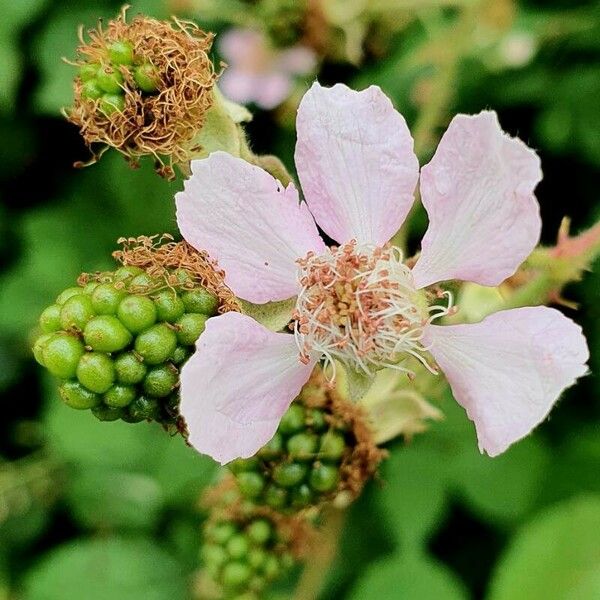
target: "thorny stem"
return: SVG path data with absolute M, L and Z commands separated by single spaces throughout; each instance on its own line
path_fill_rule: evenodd
M 329 572 L 329 568 L 336 556 L 347 511 L 343 509 L 329 507 L 323 510 L 323 525 L 317 538 L 310 549 L 309 557 L 294 594 L 293 600 L 315 600 L 321 591 L 324 583 L 325 575 Z

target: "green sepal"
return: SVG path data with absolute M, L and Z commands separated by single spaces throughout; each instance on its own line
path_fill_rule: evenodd
M 296 303 L 296 296 L 290 299 L 262 304 L 254 304 L 243 300 L 239 300 L 243 313 L 253 318 L 260 324 L 273 331 L 280 331 L 289 323 L 292 317 L 292 313 Z
M 374 377 L 357 371 L 348 366 L 340 364 L 339 362 L 335 364 L 337 368 L 336 381 L 337 390 L 344 395 L 349 400 L 353 402 L 357 402 L 365 396 L 374 382 Z

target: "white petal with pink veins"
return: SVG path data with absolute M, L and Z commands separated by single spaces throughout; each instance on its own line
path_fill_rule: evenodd
M 492 456 L 502 453 L 513 443 L 529 434 L 547 415 L 562 392 L 587 372 L 586 362 L 589 357 L 586 341 L 579 326 L 555 309 L 540 306 L 514 309 L 498 312 L 475 324 L 427 327 L 423 339 L 450 384 L 455 398 L 475 424 L 480 450 Z
M 421 170 L 421 198 L 429 217 L 429 226 L 422 241 L 421 255 L 414 269 L 415 282 L 420 288 L 442 280 L 457 279 L 471 281 L 484 285 L 495 286 L 514 273 L 538 242 L 541 228 L 539 209 L 534 190 L 542 175 L 539 157 L 518 138 L 512 138 L 503 132 L 499 125 L 496 113 L 487 111 L 474 116 L 459 115 L 454 118 L 443 137 L 431 162 Z
M 297 125 L 296 165 L 304 194 L 310 209 L 320 227 L 332 238 L 341 243 L 354 239 L 361 243 L 382 245 L 392 237 L 404 220 L 413 202 L 413 196 L 418 176 L 418 163 L 413 150 L 413 141 L 403 117 L 394 109 L 391 102 L 378 87 L 372 86 L 362 92 L 356 92 L 341 84 L 325 89 L 316 82 L 305 95 L 298 110 Z
M 298 350 L 293 335 L 271 332 L 246 315 L 231 312 L 208 320 L 205 331 L 196 344 L 197 349 L 184 366 L 181 373 L 181 399 L 180 410 L 187 425 L 191 445 L 200 452 L 208 455 L 223 464 L 240 457 L 246 458 L 255 454 L 274 434 L 281 418 L 310 375 L 315 363 L 304 365 L 299 360 Z
M 295 261 L 311 250 L 321 254 L 325 249 L 314 222 L 305 204 L 299 204 L 297 190 L 291 185 L 285 188 L 267 172 L 240 159 L 223 152 L 215 152 L 206 159 L 192 161 L 192 176 L 184 183 L 184 190 L 176 195 L 177 217 L 179 228 L 184 238 L 197 249 L 206 250 L 226 273 L 225 282 L 237 296 L 255 303 L 287 299 L 295 295 L 299 289 L 296 279 L 297 266 Z

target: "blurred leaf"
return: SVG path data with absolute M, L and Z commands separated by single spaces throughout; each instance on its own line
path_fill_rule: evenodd
M 188 597 L 185 588 L 185 580 L 180 566 L 165 552 L 149 538 L 117 538 L 80 540 L 63 545 L 48 553 L 27 575 L 24 582 L 24 600 L 127 600 L 183 600 Z
M 590 496 L 571 500 L 555 506 L 539 515 L 519 532 L 498 566 L 490 588 L 489 600 L 593 600 L 600 597 L 600 496 Z
M 423 600 L 427 599 L 444 600 L 466 600 L 468 596 L 465 587 L 455 575 L 442 565 L 420 554 L 405 553 L 407 554 L 397 554 L 371 564 L 360 578 L 349 596 L 349 600 L 379 600 L 397 598 L 404 600 Z
M 148 529 L 156 525 L 161 512 L 164 507 L 164 496 L 160 485 L 152 478 L 145 475 L 122 471 L 87 467 L 83 470 L 78 471 L 67 491 L 66 499 L 72 515 L 78 522 L 87 527 L 100 529 L 125 528 Z

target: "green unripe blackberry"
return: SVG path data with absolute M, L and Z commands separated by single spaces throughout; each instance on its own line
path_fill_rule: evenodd
M 76 372 L 78 381 L 91 391 L 101 394 L 108 391 L 113 385 L 116 376 L 113 362 L 107 354 L 96 352 L 89 352 L 81 356 Z
M 204 526 L 204 543 L 201 548 L 200 553 L 203 569 L 221 593 L 220 597 L 226 600 L 234 600 L 240 598 L 259 598 L 253 594 L 262 592 L 266 585 L 293 567 L 295 561 L 290 551 L 295 540 L 290 539 L 291 532 L 295 531 L 299 535 L 306 535 L 300 525 L 275 520 L 267 514 L 255 513 L 252 507 L 245 509 L 226 510 L 220 517 L 218 509 Z
M 82 343 L 78 338 L 63 332 L 56 332 L 45 342 L 42 352 L 43 365 L 55 376 L 65 379 L 69 379 L 74 377 L 80 360 L 85 353 L 85 349 Z
M 82 81 L 85 82 L 95 79 L 100 68 L 100 65 L 97 63 L 86 63 L 81 65 L 79 69 L 79 75 Z
M 109 116 L 117 112 L 123 112 L 125 108 L 125 100 L 123 96 L 118 94 L 113 94 L 105 93 L 100 99 L 100 105 L 99 103 L 100 110 L 104 115 Z
M 181 297 L 187 312 L 194 313 L 198 313 L 210 316 L 216 315 L 218 308 L 218 298 L 214 294 L 203 288 L 200 287 L 193 290 L 184 292 Z
M 264 505 L 282 512 L 294 512 L 332 500 L 341 492 L 346 490 L 350 492 L 350 498 L 356 495 L 366 480 L 374 471 L 381 457 L 381 453 L 374 444 L 359 408 L 346 403 L 337 396 L 335 390 L 330 391 L 319 370 L 285 413 L 273 438 L 250 459 L 239 459 L 228 465 L 238 484 L 238 488 L 242 496 L 259 505 Z
M 63 329 L 68 330 L 72 328 L 83 329 L 89 320 L 95 316 L 95 312 L 92 303 L 91 299 L 88 295 L 80 294 L 72 297 L 67 300 L 60 309 L 60 325 Z
M 133 77 L 138 88 L 147 93 L 152 93 L 158 90 L 159 79 L 157 69 L 150 63 L 145 63 L 134 68 Z
M 122 289 L 118 289 L 111 283 L 104 283 L 98 285 L 93 291 L 91 297 L 93 307 L 98 315 L 112 315 L 116 314 L 119 305 L 122 300 L 126 296 L 126 292 Z
M 87 323 L 83 331 L 83 335 L 86 345 L 90 346 L 93 350 L 101 352 L 115 352 L 125 348 L 132 342 L 132 335 L 125 326 L 121 323 L 117 317 L 109 315 L 102 315 L 93 318 Z
M 117 310 L 117 316 L 123 325 L 132 333 L 139 333 L 147 329 L 155 323 L 157 318 L 157 313 L 155 305 L 150 298 L 144 296 L 128 295 L 120 303 Z
M 127 385 L 133 385 L 141 382 L 144 378 L 147 372 L 147 368 L 144 364 L 141 358 L 132 352 L 125 352 L 118 355 L 114 360 L 114 364 L 116 373 L 117 381 L 122 384 Z
M 137 336 L 134 345 L 135 350 L 144 360 L 149 365 L 157 365 L 168 360 L 177 347 L 177 336 L 172 328 L 162 322 L 151 327 Z
M 67 405 L 73 408 L 81 410 L 93 408 L 101 403 L 101 397 L 97 394 L 89 390 L 80 383 L 76 381 L 66 381 L 59 389 L 60 396 Z
M 120 95 L 123 93 L 122 86 L 124 82 L 123 74 L 121 73 L 119 69 L 108 65 L 103 65 L 98 71 L 96 78 L 98 85 L 105 93 L 113 95 Z
M 62 380 L 61 395 L 67 404 L 76 408 L 91 408 L 97 419 L 109 421 L 119 419 L 133 423 L 145 420 L 157 420 L 172 432 L 182 431 L 178 409 L 180 370 L 195 349 L 195 343 L 204 328 L 208 315 L 189 311 L 181 296 L 186 295 L 188 306 L 195 311 L 201 308 L 214 313 L 214 295 L 196 282 L 196 278 L 213 282 L 217 276 L 207 258 L 206 272 L 197 273 L 199 257 L 190 254 L 190 247 L 181 243 L 182 254 L 166 255 L 174 263 L 167 267 L 161 262 L 143 262 L 156 250 L 150 239 L 151 246 L 144 245 L 141 264 L 147 265 L 147 269 L 127 263 L 113 271 L 80 276 L 80 285 L 66 288 L 40 316 L 40 328 L 42 333 L 32 347 L 36 361 Z M 223 288 L 223 297 L 229 308 L 237 308 L 232 296 L 224 296 L 229 291 Z M 178 250 L 178 244 L 168 243 L 167 251 Z M 190 270 L 180 267 L 187 259 L 191 265 Z M 194 295 L 196 285 L 200 294 Z
M 57 331 L 61 328 L 61 322 L 60 317 L 61 307 L 57 304 L 53 304 L 46 308 L 42 313 L 39 320 L 41 330 L 45 333 L 51 333 Z
M 134 56 L 133 45 L 126 41 L 116 41 L 108 46 L 108 55 L 113 65 L 131 65 L 134 61 Z

